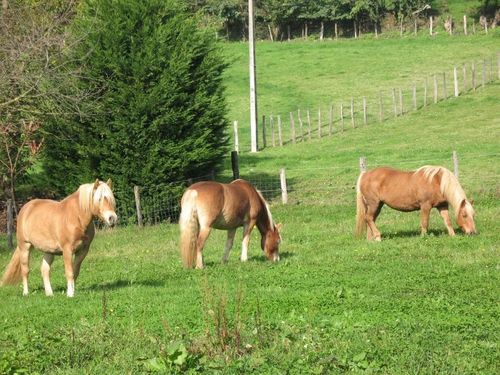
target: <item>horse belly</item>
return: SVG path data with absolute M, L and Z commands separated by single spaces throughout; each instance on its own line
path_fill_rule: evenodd
M 239 227 L 243 225 L 243 220 L 242 220 L 238 218 L 225 217 L 224 215 L 220 215 L 214 222 L 211 226 L 216 229 L 223 230 L 233 229 Z

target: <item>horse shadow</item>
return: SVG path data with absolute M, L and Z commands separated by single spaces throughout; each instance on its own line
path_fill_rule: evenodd
M 444 237 L 448 236 L 448 232 L 446 230 L 432 229 L 428 230 L 426 235 L 422 235 L 420 230 L 405 230 L 389 233 L 382 234 L 382 237 L 388 239 L 404 238 L 419 237 Z
M 105 291 L 116 290 L 138 285 L 142 286 L 153 287 L 161 287 L 165 285 L 165 282 L 158 280 L 133 280 L 119 279 L 111 282 L 103 283 L 97 283 L 79 288 L 81 290 L 86 291 L 90 290 L 97 291 Z

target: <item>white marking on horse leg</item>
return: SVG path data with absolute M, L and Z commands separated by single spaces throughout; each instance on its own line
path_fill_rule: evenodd
M 50 278 L 50 271 L 51 265 L 54 259 L 54 255 L 53 254 L 45 253 L 42 260 L 41 268 L 41 272 L 43 280 L 45 292 L 46 296 L 53 296 L 53 292 L 51 287 Z
M 63 249 L 63 256 L 65 271 L 65 273 L 67 281 L 67 296 L 69 297 L 73 297 L 74 295 L 74 277 L 72 257 L 73 255 L 71 247 L 70 247 Z
M 234 229 L 229 229 L 227 232 L 227 238 L 225 246 L 225 248 L 222 260 L 223 263 L 227 263 L 230 251 L 232 248 L 234 242 L 234 238 L 236 233 L 236 228 Z
M 438 208 L 440 215 L 443 219 L 445 225 L 448 231 L 448 234 L 451 236 L 455 236 L 455 232 L 452 225 L 449 215 L 449 212 L 447 207 L 445 208 Z
M 240 259 L 242 262 L 246 262 L 248 258 L 248 247 L 250 239 L 250 235 L 254 224 L 245 224 L 244 227 L 244 234 L 242 244 L 242 249 Z

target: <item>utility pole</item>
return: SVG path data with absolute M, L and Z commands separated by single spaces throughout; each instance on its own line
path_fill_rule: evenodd
M 254 0 L 248 0 L 249 24 L 249 64 L 250 86 L 250 120 L 251 142 L 251 152 L 258 152 L 257 124 L 257 101 L 256 82 L 256 78 L 255 51 L 254 28 Z

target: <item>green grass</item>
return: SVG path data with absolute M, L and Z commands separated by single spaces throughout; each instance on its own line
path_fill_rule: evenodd
M 487 36 L 453 37 L 442 35 L 432 38 L 426 37 L 408 38 L 347 40 L 317 42 L 295 41 L 287 43 L 274 43 L 263 41 L 256 43 L 257 83 L 259 123 L 262 115 L 282 115 L 283 119 L 288 122 L 288 113 L 299 109 L 303 112 L 309 108 L 315 114 L 320 105 L 324 107 L 333 102 L 338 106 L 341 100 L 347 103 L 352 96 L 358 101 L 364 96 L 377 99 L 380 91 L 389 99 L 392 88 L 400 88 L 409 90 L 414 82 L 422 89 L 424 78 L 445 72 L 449 75 L 447 88 L 451 96 L 452 84 L 451 72 L 454 66 L 461 67 L 465 62 L 469 69 L 473 60 L 477 65 L 482 58 L 496 57 L 500 49 L 499 34 L 491 34 Z M 246 151 L 250 150 L 249 129 L 248 43 L 226 43 L 224 48 L 227 61 L 231 64 L 226 73 L 226 82 L 230 121 L 238 120 L 240 128 L 240 150 Z M 429 96 L 432 96 L 432 81 L 429 81 Z M 391 107 L 387 103 L 386 112 Z
M 273 374 L 335 373 L 424 374 L 499 374 L 499 233 L 498 141 L 500 134 L 500 83 L 380 124 L 373 123 L 310 142 L 240 156 L 242 177 L 276 180 L 279 168 L 285 167 L 290 188 L 290 205 L 280 205 L 278 196 L 271 201 L 274 220 L 284 223 L 281 262 L 274 264 L 264 261 L 256 232 L 251 239 L 248 263 L 238 262 L 240 244 L 236 243 L 227 265 L 220 264 L 226 233 L 213 230 L 205 249 L 206 270 L 183 270 L 178 253 L 178 226 L 169 223 L 147 228 L 124 227 L 98 233 L 83 267 L 74 299 L 66 299 L 62 260 L 57 258 L 51 274 L 55 297 L 45 298 L 39 270 L 41 254 L 32 253 L 31 296 L 22 298 L 22 287 L 0 288 L 0 372 L 68 374 L 187 373 L 233 374 L 238 373 Z M 365 155 L 369 167 L 387 164 L 411 169 L 426 163 L 451 167 L 451 152 L 455 149 L 459 156 L 461 185 L 476 202 L 478 236 L 449 238 L 436 211 L 431 216 L 429 236 L 419 236 L 419 213 L 401 213 L 384 208 L 377 222 L 384 238 L 380 244 L 354 239 L 354 186 L 358 173 L 358 156 Z M 0 238 L 0 269 L 6 265 L 10 256 Z

